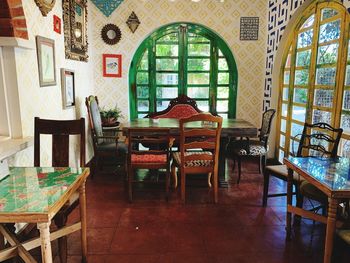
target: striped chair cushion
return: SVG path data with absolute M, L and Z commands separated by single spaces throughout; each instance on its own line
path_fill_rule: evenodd
M 159 155 L 153 154 L 142 154 L 144 155 L 136 154 L 131 154 L 131 162 L 134 163 L 165 163 L 167 162 L 167 158 L 166 154 L 157 154 Z
M 186 161 L 185 166 L 186 167 L 197 167 L 202 166 L 207 167 L 212 165 L 214 161 L 210 160 L 192 160 L 190 161 Z M 212 155 L 212 153 L 208 151 L 200 151 L 196 152 L 185 152 L 185 156 L 194 155 L 205 154 Z M 172 154 L 174 159 L 180 166 L 181 162 L 181 153 L 179 152 L 176 152 Z
M 240 149 L 238 153 L 240 155 L 244 155 L 257 156 L 266 154 L 267 151 L 266 150 L 264 146 L 256 145 L 250 145 L 249 148 L 249 155 L 245 149 Z

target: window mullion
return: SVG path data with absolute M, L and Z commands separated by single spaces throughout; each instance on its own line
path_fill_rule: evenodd
M 178 45 L 179 51 L 178 55 L 179 59 L 179 67 L 178 90 L 178 95 L 187 94 L 187 90 L 186 86 L 187 82 L 187 27 L 182 25 L 179 28 L 179 40 Z
M 210 78 L 209 99 L 209 106 L 210 112 L 215 113 L 217 113 L 217 93 L 218 73 L 218 49 L 216 43 L 213 42 L 215 41 L 211 41 L 210 44 L 210 72 L 213 74 L 210 74 Z M 229 104 L 229 108 L 230 110 L 230 106 Z
M 153 38 L 149 41 L 152 43 L 149 47 L 148 53 L 148 57 L 149 65 L 148 64 L 149 72 L 149 112 L 154 113 L 152 112 L 156 112 L 156 62 L 156 40 L 157 39 Z

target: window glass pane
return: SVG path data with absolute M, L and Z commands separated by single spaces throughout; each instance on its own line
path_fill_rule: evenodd
M 167 59 L 163 58 L 161 59 L 157 58 L 156 61 L 156 70 L 178 70 L 178 59 Z
M 316 70 L 316 84 L 319 85 L 334 85 L 335 83 L 336 68 L 319 68 L 317 69 Z
M 303 125 L 295 124 L 297 123 L 292 123 L 291 128 L 291 136 L 293 137 L 297 137 L 295 138 L 300 139 L 303 129 Z
M 209 73 L 188 73 L 188 84 L 209 84 Z
M 299 66 L 308 66 L 310 65 L 311 51 L 312 50 L 304 50 L 306 51 L 298 52 L 297 53 L 296 64 L 297 68 Z
M 304 23 L 301 27 L 301 29 L 309 27 L 313 25 L 315 16 L 314 14 L 310 16 Z
M 218 84 L 229 84 L 229 73 L 218 73 Z
M 281 119 L 281 131 L 285 133 L 286 131 L 286 120 L 285 119 Z
M 141 113 L 137 115 L 137 118 L 143 118 L 148 114 L 144 113 Z
M 147 70 L 148 68 L 148 51 L 147 49 L 144 53 L 144 54 L 139 64 L 138 69 Z
M 137 98 L 148 98 L 149 96 L 149 90 L 148 86 L 137 86 Z
M 344 130 L 344 132 L 349 133 L 350 133 L 350 115 L 348 114 L 342 114 L 341 117 L 341 128 L 345 129 Z
M 293 140 L 291 138 L 290 143 L 290 149 L 289 149 L 291 153 L 295 156 L 296 156 L 298 149 L 299 145 L 299 141 Z M 300 137 L 299 135 L 298 137 Z
M 350 40 L 348 46 L 348 52 L 347 59 L 349 62 L 350 58 Z
M 306 85 L 308 84 L 309 76 L 309 71 L 307 70 L 295 70 L 295 77 L 294 84 L 297 85 Z
M 279 159 L 278 157 L 279 162 L 283 163 L 284 155 L 284 151 L 280 149 L 279 152 Z
M 332 107 L 333 98 L 334 92 L 333 90 L 328 90 L 316 89 L 314 94 L 314 105 L 319 106 L 328 107 Z
M 224 119 L 228 119 L 228 114 L 222 113 L 217 114 L 222 117 Z
M 347 65 L 346 68 L 346 74 L 345 81 L 345 85 L 350 85 L 350 65 Z
M 157 112 L 164 110 L 169 106 L 169 101 L 157 101 L 156 104 L 156 108 Z
M 217 89 L 217 98 L 229 98 L 229 87 L 227 86 L 219 86 Z
M 284 71 L 284 79 L 283 83 L 285 84 L 289 84 L 290 76 L 290 71 Z
M 320 46 L 318 49 L 318 54 L 317 63 L 319 64 L 334 63 L 337 61 L 338 45 L 339 44 L 332 44 L 330 45 L 324 46 Z
M 320 26 L 319 39 L 319 43 L 322 43 L 337 39 L 339 38 L 340 34 L 340 19 L 324 24 Z
M 342 108 L 345 110 L 350 110 L 350 90 L 344 90 L 343 99 L 343 104 Z
M 280 147 L 284 148 L 285 146 L 285 136 L 281 134 L 280 137 Z
M 200 110 L 208 112 L 209 110 L 209 102 L 207 101 L 197 101 L 197 105 Z
M 221 70 L 228 70 L 228 66 L 227 62 L 225 58 L 219 58 L 219 62 L 218 66 L 219 64 L 218 69 Z
M 157 84 L 169 84 L 167 85 L 175 84 L 173 85 L 178 84 L 178 74 L 176 73 L 156 73 L 156 80 Z
M 209 87 L 188 87 L 187 90 L 187 95 L 192 98 L 209 98 Z
M 210 59 L 188 59 L 188 70 L 209 70 L 210 68 Z
M 288 54 L 285 65 L 285 68 L 290 68 L 291 60 L 291 54 Z
M 162 42 L 160 41 L 169 42 L 178 42 L 178 33 L 171 33 L 169 34 L 168 34 L 158 39 L 157 42 Z
M 283 91 L 283 98 L 281 99 L 285 100 L 288 100 L 289 92 L 289 88 L 285 88 L 284 86 Z
M 299 88 L 295 88 L 294 91 L 294 96 L 293 101 L 297 103 L 307 103 L 308 90 L 306 89 Z
M 306 113 L 306 108 L 304 107 L 297 106 L 293 106 L 292 111 L 293 109 L 292 114 L 292 118 L 293 120 L 297 120 L 303 122 L 305 121 Z
M 329 112 L 318 110 L 314 110 L 313 113 L 313 123 L 321 122 L 325 122 L 326 123 L 331 124 L 331 113 Z
M 220 112 L 227 112 L 228 110 L 228 101 L 226 100 L 221 100 L 217 102 L 217 111 Z
M 137 75 L 137 81 L 136 79 L 137 84 L 148 84 L 148 72 L 138 72 Z
M 209 43 L 209 40 L 206 38 L 200 35 L 193 33 L 188 33 L 188 41 L 191 42 L 202 42 Z
M 309 30 L 298 34 L 298 39 L 297 48 L 301 48 L 309 46 L 312 44 L 313 33 L 313 29 L 311 29 Z
M 288 107 L 286 103 L 282 103 L 282 114 L 281 112 L 282 116 L 285 116 L 286 117 L 288 112 L 287 109 Z
M 161 44 L 157 44 L 156 47 L 156 56 L 178 56 L 178 45 L 171 45 Z
M 191 56 L 210 56 L 210 44 L 188 44 L 188 55 Z
M 330 18 L 338 14 L 339 13 L 335 10 L 330 8 L 324 8 L 323 10 L 322 8 L 321 15 L 321 19 L 322 21 L 328 18 Z
M 176 86 L 176 88 L 170 87 L 157 87 L 156 97 L 159 98 L 176 98 L 178 95 L 178 90 Z
M 149 109 L 149 101 L 147 100 L 138 100 L 137 103 L 137 107 L 138 111 L 148 111 Z
M 220 49 L 219 48 L 218 55 L 219 53 L 219 57 L 223 57 L 224 56 Z
M 350 156 L 350 142 L 349 140 L 341 139 L 339 147 L 340 149 L 340 154 L 342 157 L 346 157 L 349 158 Z

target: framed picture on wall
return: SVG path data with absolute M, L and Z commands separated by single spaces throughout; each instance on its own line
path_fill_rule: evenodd
M 75 106 L 75 75 L 74 71 L 67 69 L 62 68 L 61 71 L 61 79 L 62 93 L 62 97 L 63 107 L 64 109 Z
M 37 56 L 38 61 L 39 81 L 41 87 L 45 86 L 49 86 L 56 85 L 56 79 L 55 56 L 55 47 L 54 40 L 39 36 L 36 36 Z
M 53 28 L 56 33 L 61 34 L 61 20 L 58 16 L 54 15 L 53 16 Z
M 106 77 L 115 77 L 119 78 L 122 77 L 122 55 L 120 54 L 103 54 L 103 76 Z

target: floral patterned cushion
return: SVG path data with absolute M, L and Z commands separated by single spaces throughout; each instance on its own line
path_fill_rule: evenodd
M 190 161 L 186 161 L 185 166 L 186 167 L 194 167 L 203 166 L 207 167 L 212 165 L 214 161 L 210 160 L 192 160 Z M 197 152 L 185 152 L 185 156 L 193 155 L 197 155 L 202 154 L 212 155 L 212 153 L 208 151 L 199 151 Z M 180 166 L 181 162 L 181 153 L 179 152 L 176 152 L 172 154 L 174 159 Z
M 199 113 L 190 105 L 183 104 L 179 104 L 177 105 L 176 105 L 168 112 L 164 114 L 160 115 L 154 117 L 154 119 L 163 118 L 173 118 L 178 119 L 190 117 Z
M 250 145 L 249 148 L 249 154 L 246 149 L 240 149 L 238 153 L 240 155 L 249 155 L 254 156 L 263 155 L 267 152 L 264 146 L 258 145 Z
M 165 163 L 167 162 L 167 158 L 166 154 L 142 154 L 144 155 L 136 154 L 131 154 L 131 162 L 134 163 Z

